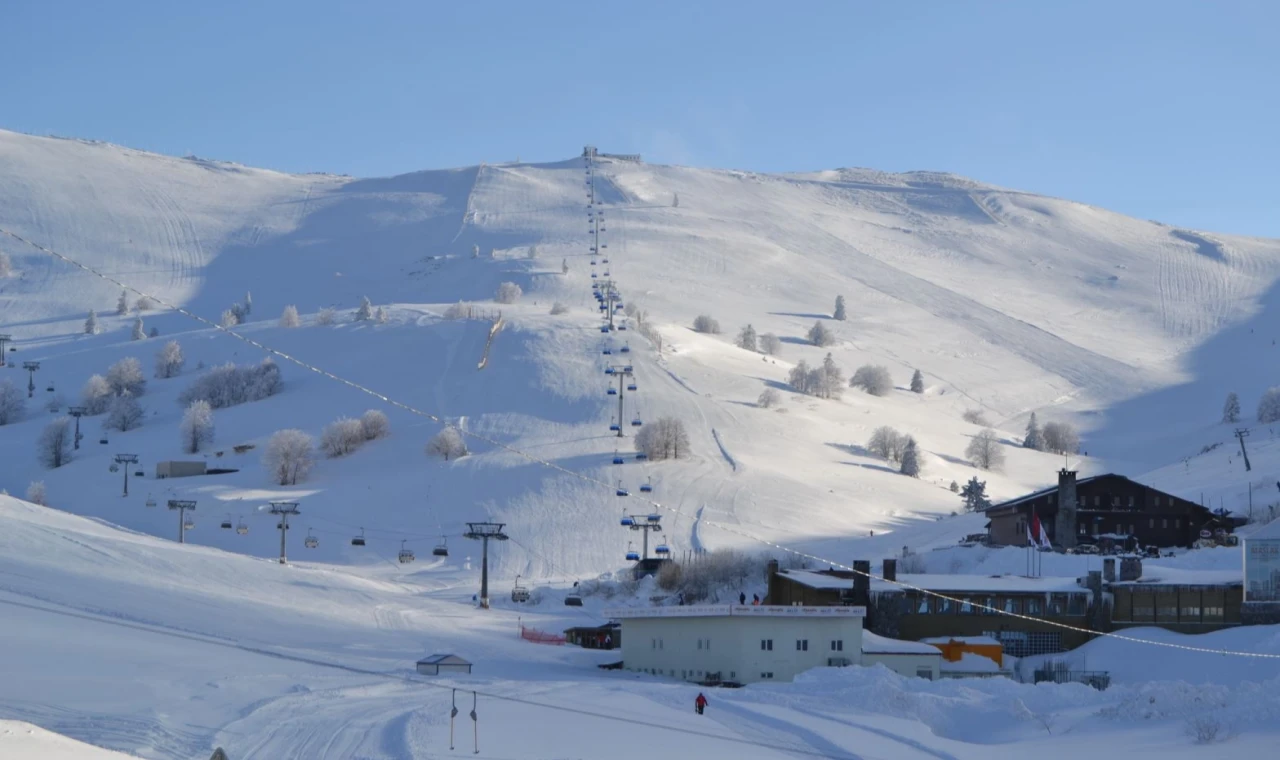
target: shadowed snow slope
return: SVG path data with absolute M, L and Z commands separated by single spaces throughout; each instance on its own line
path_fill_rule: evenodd
M 1228 388 L 1221 367 L 1232 352 L 1261 357 L 1272 336 L 1261 328 L 1280 267 L 1280 243 L 1179 230 L 1067 201 L 997 188 L 945 174 L 843 170 L 778 176 L 602 161 L 595 180 L 607 214 L 601 256 L 588 251 L 582 160 L 421 172 L 383 179 L 286 175 L 207 160 L 164 157 L 111 145 L 0 132 L 0 226 L 212 319 L 253 291 L 244 334 L 564 469 L 552 470 L 473 438 L 471 456 L 449 463 L 425 458 L 422 446 L 441 426 L 283 361 L 282 394 L 215 413 L 216 442 L 198 457 L 236 473 L 154 482 L 154 463 L 179 457 L 177 394 L 207 365 L 261 360 L 260 351 L 172 312 L 142 313 L 161 339 L 129 341 L 133 316 L 114 316 L 117 288 L 4 236 L 15 272 L 0 283 L 0 325 L 18 341 L 7 376 L 21 387 L 23 359 L 42 362 L 25 420 L 0 428 L 1 486 L 16 494 L 43 479 L 51 505 L 168 538 L 178 531 L 168 498 L 198 499 L 191 542 L 266 557 L 279 550 L 274 522 L 259 510 L 271 498 L 303 502 L 288 544 L 296 556 L 308 526 L 321 545 L 308 556 L 333 562 L 392 560 L 404 539 L 422 555 L 444 534 L 460 562 L 465 520 L 504 520 L 514 540 L 494 551 L 499 575 L 576 578 L 618 568 L 630 534 L 616 526 L 622 508 L 649 509 L 613 495 L 618 480 L 633 493 L 651 478 L 673 551 L 779 540 L 841 558 L 947 543 L 982 526 L 934 518 L 960 508 L 947 484 L 980 475 L 998 499 L 1050 482 L 1062 458 L 1016 447 L 1027 415 L 1076 421 L 1086 433 L 1081 470 L 1140 474 L 1193 453 L 1225 432 L 1213 426 L 1226 390 L 1239 390 L 1247 410 L 1268 381 L 1259 362 Z M 126 433 L 100 431 L 101 417 L 81 421 L 86 437 L 69 466 L 48 472 L 34 460 L 33 442 L 50 417 L 45 400 L 73 403 L 87 378 L 122 357 L 137 356 L 148 371 L 164 339 L 180 340 L 188 362 L 179 378 L 148 381 L 143 426 Z M 341 459 L 325 460 L 297 487 L 274 486 L 258 461 L 274 430 L 296 426 L 316 436 L 330 420 L 384 407 L 393 433 Z M 887 366 L 899 388 L 882 398 L 849 389 L 841 400 L 823 401 L 785 391 L 793 362 L 819 363 L 828 350 L 847 375 L 863 363 Z M 630 422 L 681 417 L 691 438 L 691 454 L 680 462 L 634 462 Z M 616 279 L 626 305 L 646 310 L 663 349 L 634 329 L 603 337 L 590 287 L 592 271 Z M 922 450 L 922 478 L 909 479 L 862 447 L 881 424 L 915 435 Z M 1008 460 L 1002 472 L 983 474 L 965 461 L 964 450 L 979 427 L 960 419 L 966 409 L 981 409 L 999 431 Z M 601 369 L 629 342 L 638 391 L 628 395 L 620 440 L 607 429 L 617 410 Z M 442 320 L 445 307 L 463 299 L 505 317 L 481 370 L 490 323 Z M 762 358 L 731 343 L 747 323 L 781 337 L 782 356 Z M 127 499 L 107 465 L 118 452 L 138 453 L 148 477 L 131 483 Z M 387 308 L 387 324 L 350 321 L 362 295 Z M 819 319 L 837 336 L 830 349 L 805 345 L 802 336 Z M 686 327 L 702 312 L 719 319 L 725 335 L 696 334 Z M 518 304 L 494 305 L 493 292 L 505 280 L 524 288 Z M 784 391 L 780 410 L 756 409 L 754 400 L 769 386 Z M 288 303 L 304 314 L 301 329 L 275 326 Z M 848 299 L 848 321 L 828 319 L 836 295 Z M 250 525 L 247 537 L 217 527 L 224 517 Z M 88 310 L 96 309 L 104 332 L 84 335 Z M 915 368 L 924 371 L 925 393 L 905 390 Z M 315 324 L 326 306 L 339 309 L 334 326 Z M 364 551 L 348 544 L 361 527 L 370 541 Z M 872 531 L 875 543 L 857 549 L 850 541 Z M 567 315 L 547 314 L 555 300 L 569 307 Z

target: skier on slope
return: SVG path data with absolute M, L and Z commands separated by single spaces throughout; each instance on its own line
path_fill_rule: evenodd
M 708 703 L 708 701 L 704 695 L 700 692 L 695 700 L 695 707 L 697 714 L 702 715 Z

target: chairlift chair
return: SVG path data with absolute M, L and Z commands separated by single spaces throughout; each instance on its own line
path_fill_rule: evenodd
M 590 265 L 594 266 L 597 264 L 597 260 L 593 258 L 590 261 Z
M 632 392 L 637 391 L 638 387 L 636 383 L 633 381 L 628 383 L 626 387 L 627 391 Z
M 282 521 L 278 521 L 276 528 L 278 530 L 287 530 L 292 527 Z
M 134 472 L 134 476 L 137 477 L 142 478 L 140 477 L 145 477 L 145 472 L 142 470 L 137 470 Z
M 51 393 L 56 391 L 54 385 L 50 384 L 47 388 L 46 391 Z
M 621 517 L 620 522 L 621 526 L 626 527 L 632 527 L 635 523 L 634 518 L 624 512 L 623 516 Z
M 402 540 L 402 547 L 398 554 L 398 561 L 402 564 L 407 564 L 413 562 L 415 558 L 414 552 L 406 546 L 407 539 Z
M 195 526 L 193 519 L 191 517 L 187 517 L 183 524 L 183 530 L 192 530 Z
M 656 523 L 660 522 L 661 518 L 661 513 L 651 513 L 646 516 L 647 523 Z
M 600 332 L 603 333 L 608 333 L 609 329 L 607 325 L 602 325 L 600 328 Z M 102 443 L 106 443 L 105 439 Z
M 646 461 L 648 458 L 647 454 L 642 451 L 637 453 L 635 457 L 637 461 Z
M 612 355 L 612 350 L 609 346 L 605 346 L 602 350 L 602 354 L 605 355 Z
M 100 440 L 100 444 L 105 445 L 109 442 L 107 438 L 101 438 Z
M 447 544 L 447 540 L 442 536 L 441 542 L 434 547 L 432 552 L 433 556 L 442 557 L 448 557 L 449 555 Z
M 578 584 L 576 581 L 572 590 L 564 599 L 564 605 L 568 606 L 583 607 L 583 602 L 578 590 Z
M 661 557 L 665 557 L 669 555 L 670 551 L 669 547 L 665 544 L 658 544 L 655 548 L 655 554 Z
M 629 374 L 633 372 L 633 365 L 628 364 L 623 366 L 623 372 Z
M 609 263 L 609 259 L 607 258 L 603 258 L 602 261 L 603 264 L 607 264 Z
M 639 561 L 640 557 L 639 553 L 632 548 L 632 544 L 629 542 L 625 557 L 626 561 Z
M 622 456 L 616 452 L 615 453 L 611 462 L 615 465 L 619 465 L 624 464 L 624 460 Z
M 592 272 L 590 276 L 594 279 L 595 278 L 597 278 L 597 274 L 594 272 Z
M 114 473 L 119 471 L 119 467 L 118 465 L 113 463 L 109 467 L 109 472 L 110 472 Z
M 620 324 L 619 324 L 616 329 L 622 331 L 624 331 L 628 329 L 626 324 L 625 322 Z
M 620 480 L 616 489 L 616 496 L 622 497 L 629 496 L 629 491 L 623 486 Z
M 157 504 L 155 499 L 149 494 L 147 499 L 144 505 L 149 508 L 154 508 Z
M 604 374 L 608 375 L 612 375 L 615 374 L 615 369 L 611 366 L 607 366 L 604 371 Z
M 642 426 L 642 421 L 638 416 L 631 421 L 631 426 L 638 427 Z
M 628 343 L 624 343 L 624 345 L 620 349 L 620 353 L 629 353 L 631 350 Z
M 643 493 L 651 493 L 653 490 L 651 483 L 651 478 L 646 480 L 646 482 L 640 485 L 639 490 Z
M 228 512 L 228 514 L 220 524 L 220 528 L 228 530 L 234 528 Z
M 352 538 L 350 542 L 352 546 L 365 546 L 366 542 L 364 534 L 364 529 L 360 527 L 360 534 Z
M 607 388 L 607 395 L 615 396 L 619 394 L 617 394 L 617 389 L 611 386 Z
M 308 549 L 314 549 L 318 547 L 318 538 L 312 535 L 311 528 L 308 528 L 308 534 L 304 540 L 304 547 Z
M 528 589 L 520 584 L 520 576 L 517 575 L 511 594 L 511 599 L 513 603 L 524 603 L 529 601 L 530 594 Z

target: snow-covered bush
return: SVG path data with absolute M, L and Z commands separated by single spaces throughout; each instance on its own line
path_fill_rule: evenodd
M 354 321 L 370 321 L 373 316 L 372 305 L 370 299 L 366 296 L 362 296 L 361 302 L 353 318 Z
M 976 425 L 984 426 L 988 426 L 990 423 L 986 417 L 982 409 L 966 409 L 962 414 L 962 419 L 966 422 Z
M 316 324 L 320 326 L 329 326 L 335 323 L 335 310 L 331 307 L 326 307 L 317 312 Z
M 1074 427 L 1068 423 L 1060 422 L 1049 422 L 1044 425 L 1041 434 L 1044 450 L 1059 454 L 1073 454 L 1078 453 L 1080 443 L 1079 436 Z
M 1185 729 L 1188 736 L 1196 744 L 1212 744 L 1224 737 L 1226 733 L 1222 721 L 1217 717 L 1211 714 L 1192 715 L 1187 720 Z
M 1232 424 L 1239 422 L 1241 408 L 1238 396 L 1235 392 L 1230 392 L 1227 396 L 1223 406 L 1222 422 Z
M 145 394 L 146 382 L 140 361 L 134 357 L 124 357 L 111 366 L 106 373 L 105 378 L 113 394 L 120 395 L 127 393 L 135 397 Z
M 236 311 L 231 309 L 229 309 L 222 312 L 219 323 L 222 328 L 231 328 L 240 324 L 240 318 Z
M 144 411 L 137 399 L 126 392 L 113 398 L 109 407 L 106 419 L 102 423 L 104 428 L 126 432 L 140 426 L 144 417 Z
M 153 299 L 147 296 L 142 296 L 137 299 L 134 307 L 136 311 L 141 312 L 153 310 L 155 307 L 155 303 Z
M 886 396 L 891 393 L 894 387 L 891 375 L 886 367 L 875 365 L 863 365 L 856 370 L 850 381 L 850 386 L 859 388 L 871 395 L 878 396 Z
M 1280 386 L 1268 388 L 1262 395 L 1259 401 L 1257 409 L 1257 420 L 1261 423 L 1271 423 L 1280 420 Z
M 214 410 L 263 399 L 278 393 L 282 385 L 279 368 L 269 357 L 257 365 L 238 366 L 231 363 L 213 368 L 197 379 L 179 395 L 178 402 L 185 406 L 196 400 L 206 400 Z
M 693 604 L 706 600 L 722 590 L 737 602 L 737 595 L 746 584 L 764 576 L 768 558 L 731 549 L 717 549 L 693 555 L 685 562 L 664 562 L 656 581 L 656 585 L 667 592 L 682 594 L 686 604 Z
M 183 451 L 189 454 L 198 453 L 202 444 L 213 443 L 215 432 L 213 410 L 210 404 L 204 400 L 194 400 L 187 405 L 180 426 L 180 438 Z
M 507 304 L 515 303 L 522 296 L 523 292 L 518 284 L 511 282 L 503 282 L 498 287 L 495 295 L 495 299 L 498 303 Z
M 43 481 L 32 481 L 29 485 L 26 491 L 26 501 L 36 505 L 47 506 L 47 494 L 45 485 Z
M 742 328 L 734 343 L 739 347 L 749 351 L 757 351 L 757 335 L 752 325 L 749 324 Z
M 48 423 L 41 433 L 36 444 L 36 452 L 38 461 L 46 467 L 53 469 L 63 466 L 71 460 L 71 450 L 73 433 L 72 420 L 64 415 Z
M 822 366 L 811 368 L 802 359 L 789 373 L 788 382 L 799 392 L 821 398 L 836 399 L 841 397 L 844 386 L 843 372 L 835 363 L 830 353 L 825 357 Z
M 470 317 L 472 313 L 472 305 L 463 301 L 460 301 L 447 307 L 443 313 L 443 318 L 447 320 L 457 320 L 466 319 Z
M 295 328 L 301 326 L 301 321 L 297 309 L 295 305 L 286 305 L 282 311 L 279 321 L 279 326 L 283 328 Z
M 10 380 L 6 378 L 0 381 L 0 426 L 10 424 L 21 419 L 25 412 L 26 399 L 21 390 Z
M 693 323 L 693 330 L 700 333 L 711 334 L 718 334 L 722 331 L 717 320 L 706 314 L 697 316 Z
M 264 467 L 271 475 L 275 483 L 282 486 L 295 485 L 301 480 L 305 479 L 314 463 L 314 444 L 311 436 L 298 429 L 286 429 L 278 431 L 271 436 L 264 451 L 262 462 Z
M 157 352 L 155 360 L 155 376 L 162 379 L 175 377 L 180 374 L 185 364 L 185 359 L 180 344 L 175 340 L 171 340 L 164 345 L 161 350 Z
M 987 428 L 978 433 L 971 441 L 965 452 L 966 457 L 977 467 L 984 470 L 998 470 L 1002 468 L 1006 457 L 1000 446 L 999 438 L 993 429 Z
M 766 409 L 774 407 L 781 403 L 781 395 L 775 388 L 766 388 L 760 395 L 757 400 L 757 406 Z
M 379 410 L 371 409 L 365 412 L 360 419 L 363 434 L 366 440 L 373 440 L 385 437 L 389 434 L 389 421 L 385 413 Z
M 95 311 L 91 309 L 84 323 L 84 334 L 94 335 L 98 334 L 101 330 L 96 313 Z
M 101 375 L 95 374 L 88 379 L 81 392 L 81 403 L 86 409 L 86 415 L 97 415 L 106 411 L 114 394 L 108 381 Z
M 689 437 L 681 420 L 668 416 L 643 426 L 634 439 L 635 450 L 646 453 L 649 460 L 656 461 L 667 459 L 677 459 L 688 453 L 690 444 Z
M 465 456 L 469 453 L 463 437 L 459 431 L 452 426 L 447 426 L 429 441 L 426 447 L 426 453 L 430 456 L 440 457 L 447 461 Z
M 839 321 L 844 321 L 847 319 L 847 315 L 845 301 L 843 295 L 838 295 L 836 298 L 833 314 L 833 318 Z
M 569 308 L 562 303 L 557 301 L 553 305 L 550 310 L 550 315 L 562 315 L 568 313 Z
M 760 352 L 773 356 L 777 356 L 781 354 L 782 348 L 781 340 L 774 333 L 765 333 L 759 337 L 758 347 Z
M 336 420 L 325 427 L 322 432 L 320 439 L 320 448 L 328 458 L 333 458 L 344 456 L 357 450 L 366 440 L 361 422 L 355 419 L 344 417 Z
M 817 320 L 807 333 L 807 339 L 812 345 L 820 347 L 826 347 L 834 344 L 836 339 L 834 334 L 825 324 Z

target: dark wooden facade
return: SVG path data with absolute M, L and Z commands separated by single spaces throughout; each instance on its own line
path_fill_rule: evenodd
M 1201 530 L 1221 527 L 1218 519 L 1210 510 L 1195 503 L 1141 484 L 1120 475 L 1110 474 L 1075 480 L 1075 472 L 1059 472 L 1060 485 L 995 505 L 987 509 L 990 542 L 997 545 L 1026 546 L 1027 530 L 1034 510 L 1054 546 L 1071 546 L 1110 540 L 1128 549 L 1135 546 L 1190 547 L 1200 536 Z M 1074 490 L 1074 513 L 1060 514 L 1060 506 Z M 1074 534 L 1065 540 L 1061 533 L 1074 524 Z
M 1114 605 L 1111 614 L 1111 628 L 1122 628 L 1140 626 L 1154 626 L 1182 633 L 1194 634 L 1240 625 L 1243 600 L 1243 582 L 1238 586 L 1206 586 L 1148 583 L 1120 583 L 1111 585 Z

